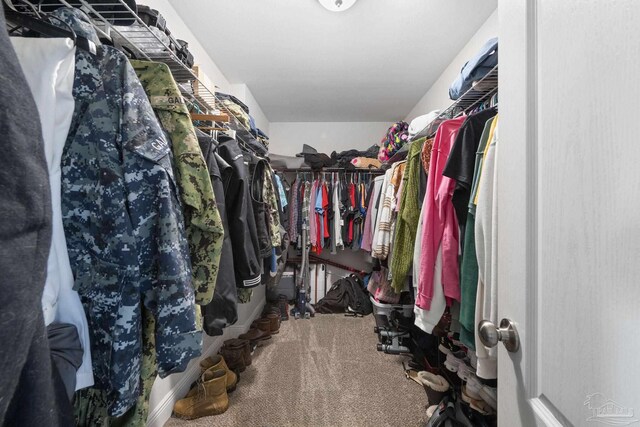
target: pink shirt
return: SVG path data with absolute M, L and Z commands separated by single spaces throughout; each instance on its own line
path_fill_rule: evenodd
M 457 118 L 443 122 L 438 129 L 434 141 L 427 182 L 427 190 L 421 214 L 423 222 L 420 268 L 420 274 L 416 304 L 420 309 L 430 310 L 434 291 L 434 274 L 436 258 L 439 246 L 442 242 L 442 282 L 445 296 L 450 302 L 452 298 L 460 301 L 459 267 L 458 262 L 459 230 L 452 199 L 456 181 L 443 175 L 443 170 L 459 129 L 465 120 L 465 115 Z

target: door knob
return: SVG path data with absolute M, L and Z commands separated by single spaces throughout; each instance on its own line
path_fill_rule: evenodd
M 486 347 L 495 347 L 501 340 L 508 352 L 517 352 L 519 349 L 520 340 L 514 323 L 509 319 L 501 319 L 500 328 L 497 328 L 494 323 L 488 320 L 482 320 L 478 325 L 478 334 L 481 341 Z

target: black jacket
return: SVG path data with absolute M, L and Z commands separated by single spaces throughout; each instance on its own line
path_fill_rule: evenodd
M 226 200 L 227 195 L 223 180 L 223 176 L 227 177 L 226 181 L 229 182 L 229 177 L 233 172 L 232 167 L 219 155 L 215 151 L 215 141 L 209 136 L 198 130 L 198 140 L 210 174 L 217 205 L 222 221 L 224 229 L 224 237 L 220 262 L 220 266 L 213 298 L 211 302 L 202 309 L 204 318 L 203 329 L 210 336 L 222 335 L 224 328 L 235 323 L 238 319 L 237 310 L 237 293 L 234 269 L 224 267 L 234 265 L 232 242 L 229 229 Z
M 227 189 L 225 201 L 229 228 L 229 232 L 232 244 L 234 267 L 237 288 L 248 288 L 260 285 L 262 260 L 259 256 L 258 236 L 253 208 L 251 201 L 250 186 L 248 167 L 245 163 L 243 153 L 237 142 L 231 138 L 222 136 L 219 140 L 220 144 L 218 150 L 219 155 L 231 166 L 232 170 L 224 184 Z M 221 263 L 221 270 L 226 267 Z
M 249 162 L 251 178 L 250 190 L 251 199 L 253 206 L 258 239 L 259 256 L 262 258 L 270 258 L 272 251 L 272 244 L 269 229 L 269 223 L 267 218 L 268 212 L 267 206 L 264 200 L 263 194 L 265 170 L 267 165 L 267 161 L 250 153 L 246 153 L 246 158 Z

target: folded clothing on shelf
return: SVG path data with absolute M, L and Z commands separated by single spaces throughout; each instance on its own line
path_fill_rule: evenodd
M 464 65 L 460 73 L 449 89 L 449 95 L 452 100 L 456 100 L 472 87 L 473 82 L 481 79 L 489 73 L 498 63 L 498 37 L 488 40 L 476 55 Z

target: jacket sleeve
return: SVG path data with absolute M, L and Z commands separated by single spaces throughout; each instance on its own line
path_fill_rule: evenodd
M 129 214 L 137 241 L 138 264 L 140 268 L 142 294 L 144 303 L 152 312 L 156 320 L 156 352 L 160 377 L 184 370 L 191 359 L 201 355 L 202 337 L 196 326 L 196 316 L 194 294 L 191 282 L 191 271 L 188 245 L 185 236 L 184 221 L 173 174 L 168 143 L 157 121 L 144 91 L 131 66 L 126 62 L 120 129 L 122 139 L 125 182 Z

